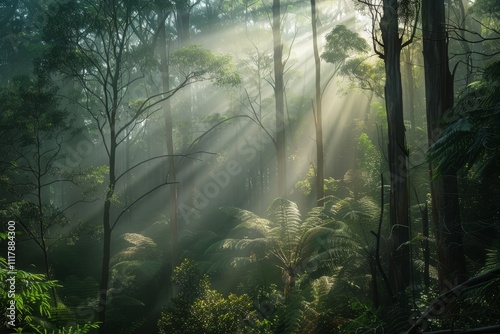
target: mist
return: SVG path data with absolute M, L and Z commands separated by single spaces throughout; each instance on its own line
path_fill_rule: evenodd
M 45 1 L 6 1 L 0 5 L 0 162 L 0 263 L 2 319 L 0 332 L 73 333 L 411 333 L 466 328 L 489 331 L 498 329 L 498 167 L 499 9 L 489 0 L 449 3 L 442 1 L 320 1 L 139 1 L 49 0 Z

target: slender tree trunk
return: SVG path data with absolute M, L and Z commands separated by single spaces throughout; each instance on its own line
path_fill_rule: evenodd
M 372 296 L 373 306 L 376 310 L 380 305 L 379 292 L 377 274 L 377 266 L 375 257 L 371 254 L 368 258 L 370 270 L 371 280 L 371 290 Z
M 170 187 L 168 208 L 169 212 L 170 223 L 172 238 L 171 258 L 172 272 L 179 263 L 178 254 L 179 225 L 178 218 L 178 193 L 177 178 L 176 163 L 174 155 L 173 132 L 173 124 L 171 104 L 169 98 L 163 102 L 163 107 L 165 111 L 165 125 L 167 154 L 172 156 L 168 160 L 168 181 L 172 183 L 169 187 Z M 163 92 L 168 92 L 170 88 L 168 56 L 168 46 L 165 28 L 165 23 L 166 15 L 163 15 L 163 19 L 160 30 L 159 39 L 160 59 L 161 63 Z
M 36 136 L 36 164 L 36 171 L 34 171 L 36 178 L 37 182 L 36 187 L 37 191 L 37 195 L 38 222 L 40 230 L 40 244 L 43 255 L 45 268 L 46 278 L 48 280 L 52 280 L 51 275 L 48 254 L 48 247 L 46 243 L 46 238 L 45 234 L 46 230 L 44 224 L 44 215 L 42 193 L 43 184 L 42 179 L 43 169 L 41 160 L 43 155 L 41 151 L 42 143 L 38 130 L 38 125 L 35 126 Z M 57 308 L 57 296 L 55 288 L 52 288 L 51 291 L 54 304 Z
M 424 268 L 424 273 L 423 271 L 424 279 L 424 286 L 429 289 L 430 285 L 430 253 L 429 230 L 428 207 L 427 201 L 424 208 L 422 215 L 422 231 L 424 239 L 422 243 L 423 252 Z
M 190 14 L 191 10 L 190 5 L 190 0 L 181 0 L 176 2 L 177 9 L 176 10 L 175 22 L 177 33 L 177 47 L 179 48 L 186 47 L 191 41 L 191 35 Z M 191 128 L 194 121 L 193 100 L 193 90 L 190 84 L 178 95 L 182 103 L 182 118 L 180 121 L 185 123 L 186 128 Z M 191 138 L 189 131 L 183 131 L 181 134 L 181 142 L 178 149 L 182 152 L 186 151 L 189 147 Z M 192 163 L 189 163 L 189 167 L 185 169 L 192 170 Z
M 116 147 L 117 145 L 114 124 L 110 124 L 110 135 L 109 178 L 108 188 L 104 204 L 103 221 L 103 253 L 101 279 L 100 283 L 99 296 L 98 321 L 101 322 L 99 333 L 104 334 L 106 333 L 106 311 L 108 300 L 108 294 L 107 296 L 109 282 L 110 272 L 111 246 L 111 234 L 112 230 L 111 221 L 111 207 L 113 199 L 116 182 Z
M 444 0 L 423 0 L 422 5 L 423 35 L 423 43 L 425 71 L 428 136 L 429 146 L 440 138 L 439 128 L 440 121 L 445 111 L 453 106 L 453 79 L 449 70 L 448 57 L 448 49 L 446 37 Z M 462 239 L 456 172 L 451 172 L 438 179 L 433 178 L 433 171 L 436 166 L 432 162 L 429 167 L 430 171 L 432 207 L 432 219 L 435 229 L 437 248 L 439 287 L 443 289 L 450 286 L 450 282 L 454 285 L 463 281 L 466 277 L 466 270 Z
M 317 167 L 316 176 L 317 190 L 316 196 L 317 204 L 321 205 L 324 194 L 324 158 L 322 122 L 322 110 L 321 87 L 321 63 L 318 49 L 317 34 L 317 21 L 316 2 L 315 0 L 311 0 L 312 31 L 313 37 L 313 46 L 315 65 L 315 121 L 316 143 Z
M 284 198 L 287 196 L 286 173 L 286 146 L 284 108 L 284 86 L 283 75 L 284 69 L 282 56 L 283 48 L 281 37 L 281 25 L 280 0 L 273 0 L 272 10 L 273 14 L 273 22 L 272 26 L 273 34 L 274 58 L 274 72 L 275 80 L 274 85 L 276 116 L 276 145 L 277 163 L 278 185 L 278 192 L 279 196 Z
M 388 126 L 388 146 L 390 181 L 390 223 L 391 227 L 390 244 L 390 266 L 389 277 L 395 293 L 401 292 L 409 285 L 410 273 L 410 262 L 409 245 L 404 245 L 409 239 L 409 206 L 407 166 L 407 153 L 403 115 L 403 102 L 400 67 L 401 41 L 399 34 L 397 6 L 398 0 L 383 0 L 383 15 L 380 24 L 384 46 L 386 79 L 385 88 L 385 96 Z
M 290 294 L 293 290 L 296 284 L 296 280 L 297 276 L 296 271 L 293 269 L 288 269 L 283 271 L 284 289 L 285 304 L 286 303 L 288 303 Z

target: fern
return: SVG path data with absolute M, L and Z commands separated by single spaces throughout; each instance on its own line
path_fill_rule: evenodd
M 446 172 L 451 168 L 465 168 L 469 171 L 473 171 L 473 175 L 480 178 L 496 173 L 498 169 L 500 139 L 497 134 L 500 129 L 500 110 L 497 105 L 500 101 L 500 61 L 497 61 L 485 68 L 482 80 L 469 85 L 454 108 L 447 115 L 448 122 L 445 126 L 440 138 L 431 147 L 428 154 L 428 159 L 434 162 L 437 167 L 434 172 L 436 176 Z
M 61 329 L 53 330 L 51 331 L 46 328 L 42 326 L 34 326 L 33 329 L 37 332 L 35 333 L 44 334 L 85 334 L 89 333 L 94 329 L 100 328 L 98 323 L 86 323 L 88 324 L 79 325 L 78 323 L 75 327 L 75 325 L 70 325 Z

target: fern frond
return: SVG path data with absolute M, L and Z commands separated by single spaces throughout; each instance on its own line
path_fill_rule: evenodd
M 231 207 L 225 206 L 220 208 L 221 212 L 222 211 L 234 219 L 239 222 L 243 222 L 252 219 L 259 218 L 257 215 L 250 211 L 234 207 Z
M 222 250 L 242 250 L 251 251 L 261 249 L 266 249 L 270 241 L 270 240 L 264 238 L 248 239 L 250 238 L 242 239 L 228 238 L 219 241 L 213 244 L 207 249 L 206 253 Z
M 268 213 L 272 221 L 279 225 L 283 225 L 285 224 L 289 226 L 297 225 L 301 225 L 301 217 L 300 212 L 296 204 L 289 200 L 282 198 L 276 198 L 271 204 L 268 209 Z
M 121 237 L 128 242 L 138 247 L 155 247 L 157 246 L 155 242 L 150 238 L 137 233 L 126 233 L 121 236 Z
M 260 218 L 256 218 L 252 218 L 244 221 L 233 228 L 230 234 L 231 238 L 237 236 L 244 238 L 245 237 L 265 237 L 269 235 L 270 227 L 271 223 L 266 219 Z

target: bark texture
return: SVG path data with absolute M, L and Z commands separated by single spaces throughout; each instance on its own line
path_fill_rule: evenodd
M 408 155 L 405 137 L 405 129 L 403 115 L 403 96 L 401 80 L 400 62 L 402 43 L 399 33 L 398 0 L 383 0 L 383 15 L 380 21 L 380 27 L 384 48 L 385 74 L 386 72 L 385 94 L 388 128 L 388 151 L 390 178 L 390 222 L 391 226 L 390 245 L 390 256 L 389 279 L 395 293 L 401 292 L 409 285 L 410 277 L 410 260 L 409 247 L 406 243 L 409 239 L 409 206 L 407 161 Z
M 449 69 L 447 39 L 445 25 L 445 11 L 444 0 L 422 0 L 423 43 L 425 71 L 427 125 L 429 146 L 440 138 L 440 125 L 444 112 L 453 106 L 453 78 Z M 454 285 L 463 281 L 466 277 L 466 271 L 462 240 L 456 171 L 448 173 L 439 178 L 432 176 L 435 165 L 431 162 L 429 166 L 431 183 L 432 213 L 432 219 L 435 229 L 437 249 L 439 288 L 444 289 L 452 283 Z

